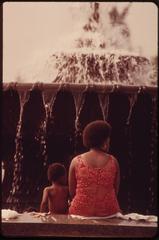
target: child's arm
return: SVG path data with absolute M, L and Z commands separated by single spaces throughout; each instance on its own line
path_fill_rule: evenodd
M 116 170 L 116 175 L 114 184 L 116 195 L 118 195 L 120 182 L 120 169 L 119 164 L 117 160 L 117 159 L 114 158 L 116 166 L 117 172 Z
M 48 208 L 48 190 L 46 187 L 43 192 L 43 195 L 42 200 L 40 206 L 40 212 L 47 212 Z
M 76 191 L 76 186 L 77 182 L 76 182 L 75 167 L 76 162 L 75 158 L 74 158 L 71 163 L 70 165 L 69 172 L 69 180 L 68 178 L 69 184 L 69 188 L 70 200 L 72 200 L 75 195 Z

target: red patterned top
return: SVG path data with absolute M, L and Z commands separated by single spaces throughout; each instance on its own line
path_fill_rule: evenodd
M 106 216 L 114 214 L 121 211 L 118 203 L 114 187 L 114 183 L 117 170 L 117 167 L 113 156 L 109 155 L 110 156 L 105 166 L 101 168 L 94 168 L 87 165 L 83 160 L 81 155 L 78 156 L 78 161 L 75 167 L 75 173 L 77 181 L 76 192 L 75 196 L 72 201 L 69 210 L 69 214 L 72 214 L 86 216 Z

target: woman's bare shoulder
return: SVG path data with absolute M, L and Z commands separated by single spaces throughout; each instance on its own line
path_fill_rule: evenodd
M 108 157 L 114 159 L 112 160 L 117 161 L 117 159 L 114 155 L 110 154 L 107 154 Z
M 81 154 L 76 156 L 72 159 L 71 164 L 72 166 L 76 165 L 79 161 L 79 159 L 81 156 Z

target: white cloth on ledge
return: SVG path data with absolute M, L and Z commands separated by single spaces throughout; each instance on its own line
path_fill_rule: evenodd
M 14 210 L 8 209 L 2 209 L 1 211 L 2 219 L 3 219 L 7 220 L 16 218 L 21 215 L 21 214 Z
M 144 215 L 136 213 L 132 213 L 126 214 L 124 215 L 119 212 L 117 213 L 112 215 L 100 217 L 94 216 L 89 217 L 77 215 L 69 215 L 73 218 L 84 219 L 89 219 L 98 220 L 102 219 L 101 220 L 113 218 L 119 218 L 125 220 L 136 220 L 134 221 L 144 220 L 148 222 L 157 222 L 158 219 L 157 216 L 153 215 Z
M 144 215 L 136 213 L 132 213 L 126 214 L 124 215 L 119 212 L 117 213 L 112 215 L 100 217 L 94 216 L 89 217 L 77 215 L 68 215 L 72 218 L 79 219 L 84 219 L 101 220 L 113 218 L 119 218 L 125 220 L 133 220 L 137 221 L 144 220 L 147 222 L 156 222 L 158 221 L 158 217 L 154 215 Z M 9 219 L 13 219 L 18 217 L 23 214 L 21 214 L 19 213 L 14 210 L 8 209 L 1 209 L 2 219 L 9 220 Z M 40 216 L 46 216 L 51 214 L 49 213 L 42 213 L 32 212 L 29 214 L 34 215 L 39 217 Z

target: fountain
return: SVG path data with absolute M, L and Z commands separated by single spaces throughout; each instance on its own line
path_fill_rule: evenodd
M 76 36 L 73 35 L 73 39 L 68 38 L 71 44 L 67 45 L 67 36 L 65 42 L 61 44 L 62 48 L 58 51 L 54 50 L 53 54 L 50 54 L 42 65 L 34 64 L 27 68 L 22 70 L 17 78 L 19 82 L 35 82 L 56 83 L 97 84 L 102 84 L 107 85 L 112 84 L 152 86 L 154 82 L 152 70 L 153 68 L 150 60 L 143 56 L 139 56 L 139 54 L 134 52 L 131 42 L 131 38 L 130 31 L 126 23 L 125 19 L 129 11 L 131 3 L 128 4 L 120 14 L 115 6 L 107 13 L 105 13 L 104 24 L 100 14 L 100 3 L 94 3 L 90 3 L 91 12 L 87 23 L 78 30 Z
M 112 135 L 111 151 L 120 160 L 121 170 L 121 183 L 122 187 L 119 197 L 122 203 L 122 208 L 126 211 L 134 211 L 139 209 L 144 212 L 146 207 L 141 204 L 135 203 L 133 194 L 136 193 L 134 189 L 130 187 L 132 183 L 136 182 L 134 173 L 136 169 L 133 162 L 139 162 L 143 156 L 144 152 L 140 141 L 138 144 L 142 148 L 138 150 L 139 156 L 135 153 L 137 152 L 136 139 L 140 133 L 139 129 L 134 127 L 135 124 L 141 127 L 139 116 L 144 118 L 143 131 L 145 146 L 147 150 L 147 155 L 142 161 L 147 161 L 146 170 L 145 171 L 151 181 L 147 182 L 147 186 L 154 185 L 149 193 L 145 192 L 149 206 L 147 212 L 155 212 L 156 208 L 153 204 L 156 195 L 154 174 L 155 176 L 157 170 L 153 167 L 156 162 L 156 143 L 154 139 L 156 136 L 156 121 L 155 109 L 157 96 L 156 75 L 150 60 L 145 57 L 133 52 L 131 44 L 130 32 L 125 19 L 131 5 L 130 3 L 120 14 L 115 6 L 109 11 L 107 17 L 108 23 L 105 28 L 100 17 L 100 3 L 95 2 L 90 4 L 91 13 L 86 24 L 82 27 L 82 31 L 74 40 L 70 48 L 57 51 L 50 55 L 42 66 L 29 66 L 24 72 L 23 69 L 17 77 L 17 83 L 4 84 L 4 92 L 12 90 L 18 93 L 20 105 L 19 121 L 17 125 L 17 132 L 15 140 L 16 145 L 15 152 L 11 154 L 8 162 L 13 162 L 13 156 L 14 154 L 14 168 L 12 182 L 8 196 L 6 201 L 10 208 L 17 209 L 24 209 L 24 201 L 26 206 L 33 203 L 38 206 L 41 196 L 41 192 L 43 188 L 47 183 L 46 174 L 47 167 L 50 162 L 57 161 L 63 161 L 68 168 L 71 157 L 75 154 L 82 152 L 84 148 L 81 142 L 81 134 L 84 127 L 87 123 L 93 120 L 100 119 L 108 120 L 114 129 Z M 7 172 L 4 177 L 5 183 L 3 189 L 4 190 L 6 185 Z M 152 175 L 147 172 L 150 164 Z M 107 35 L 106 39 L 103 33 L 105 31 Z M 151 134 L 147 135 L 145 134 L 151 130 Z M 55 151 L 60 147 L 60 153 Z M 153 195 L 153 201 L 148 199 Z M 152 116 L 148 116 L 149 112 L 152 112 Z M 146 110 L 144 104 L 148 104 Z M 151 148 L 149 148 L 150 142 L 152 142 Z M 137 180 L 141 181 L 139 175 Z M 136 136 L 132 136 L 135 132 Z

